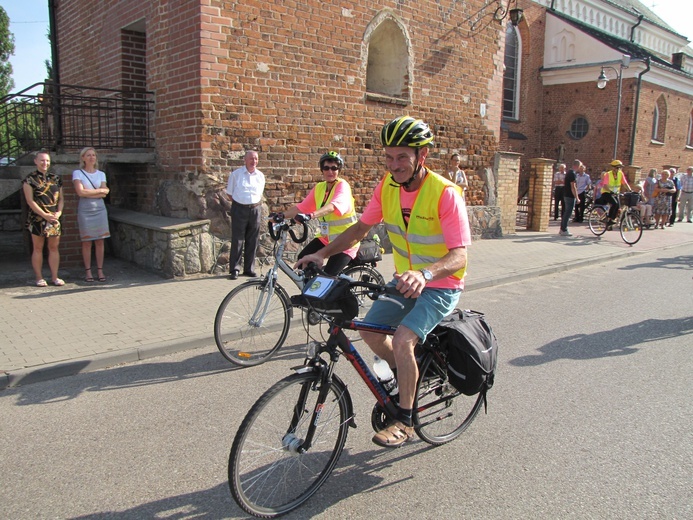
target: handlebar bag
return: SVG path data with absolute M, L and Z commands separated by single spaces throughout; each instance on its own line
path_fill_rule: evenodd
M 312 308 L 316 310 L 344 320 L 351 320 L 358 315 L 358 301 L 350 288 L 349 280 L 342 278 L 319 275 L 311 280 L 307 281 L 304 287 L 302 295 Z

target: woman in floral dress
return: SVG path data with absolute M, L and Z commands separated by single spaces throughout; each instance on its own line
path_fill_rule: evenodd
M 62 215 L 64 202 L 62 190 L 62 181 L 60 177 L 48 171 L 50 167 L 51 159 L 48 152 L 38 152 L 34 160 L 37 170 L 26 178 L 23 182 L 23 192 L 29 209 L 26 227 L 31 232 L 32 242 L 32 250 L 31 263 L 35 274 L 36 286 L 41 287 L 46 287 L 47 283 L 42 274 L 44 245 L 48 245 L 48 260 L 52 283 L 57 286 L 61 286 L 66 283 L 58 277 L 58 271 L 60 258 L 58 249 L 61 235 L 61 224 L 59 219 Z
M 655 220 L 655 229 L 659 228 L 664 230 L 664 224 L 668 221 L 672 211 L 672 198 L 671 194 L 676 192 L 675 184 L 669 178 L 669 170 L 663 169 L 660 180 L 658 181 L 654 191 L 654 199 L 653 212 Z

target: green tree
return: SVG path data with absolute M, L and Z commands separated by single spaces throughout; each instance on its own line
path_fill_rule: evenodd
M 9 59 L 14 53 L 15 49 L 15 41 L 13 33 L 9 30 L 10 22 L 8 15 L 2 6 L 0 6 L 0 99 L 8 94 L 14 87 L 14 82 L 12 78 L 13 69 Z

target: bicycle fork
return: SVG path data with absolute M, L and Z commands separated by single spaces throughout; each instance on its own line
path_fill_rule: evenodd
M 260 288 L 261 296 L 258 300 L 258 303 L 253 313 L 248 322 L 251 327 L 261 327 L 266 316 L 277 282 L 271 271 L 267 276 L 266 281 Z

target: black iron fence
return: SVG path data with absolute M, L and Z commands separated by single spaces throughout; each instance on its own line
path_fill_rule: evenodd
M 0 130 L 0 156 L 6 164 L 16 162 L 24 155 L 42 149 L 58 152 L 71 152 L 89 146 L 99 149 L 146 149 L 154 147 L 152 128 L 154 111 L 154 94 L 148 91 L 120 90 L 48 83 L 38 83 L 16 94 L 10 94 L 0 100 Z M 30 93 L 42 89 L 40 93 Z

